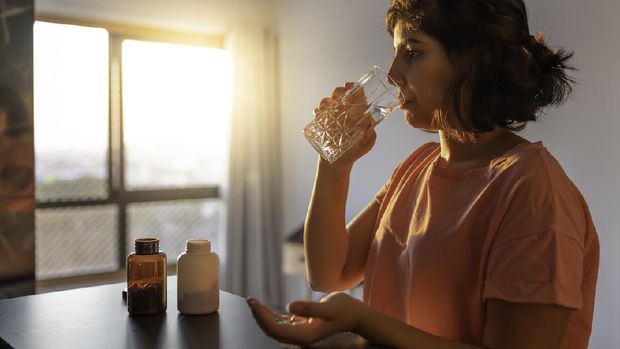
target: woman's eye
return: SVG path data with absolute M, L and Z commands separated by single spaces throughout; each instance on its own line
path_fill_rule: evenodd
M 407 55 L 409 59 L 414 59 L 419 58 L 422 54 L 422 52 L 412 49 L 408 49 L 404 51 Z M 395 58 L 397 55 L 398 54 L 396 50 L 393 51 L 393 57 L 391 58 Z
M 413 59 L 418 58 L 421 54 L 421 52 L 414 50 L 407 50 L 408 57 L 411 59 Z

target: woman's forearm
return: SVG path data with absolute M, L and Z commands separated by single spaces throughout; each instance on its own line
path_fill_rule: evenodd
M 370 342 L 402 349 L 482 349 L 482 347 L 447 340 L 428 333 L 395 319 L 375 310 L 362 302 L 358 325 L 353 331 Z
M 324 292 L 328 292 L 339 289 L 342 273 L 346 260 L 348 245 L 348 235 L 346 230 L 345 215 L 346 199 L 347 199 L 351 167 L 337 167 L 331 166 L 319 160 L 314 187 L 305 223 L 304 236 L 304 245 L 308 280 L 313 288 Z

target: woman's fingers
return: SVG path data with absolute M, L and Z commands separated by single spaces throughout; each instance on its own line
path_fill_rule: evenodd
M 331 97 L 327 97 L 322 99 L 319 105 L 319 108 L 322 110 L 326 109 L 329 105 L 333 104 L 333 100 Z
M 349 162 L 353 162 L 360 158 L 369 152 L 374 146 L 376 142 L 377 135 L 373 127 L 363 128 L 365 127 L 358 126 L 363 133 L 362 139 L 354 145 L 343 155 L 340 161 Z
M 330 98 L 332 97 L 327 97 L 323 99 L 322 99 L 318 107 L 316 107 L 313 111 L 313 113 L 315 117 L 328 108 L 333 102 L 334 101 Z
M 364 149 L 367 153 L 373 147 L 376 141 L 377 137 L 377 135 L 374 129 L 375 128 L 371 128 L 365 132 L 364 139 L 365 144 L 364 145 Z
M 355 84 L 351 82 L 347 82 L 342 86 L 338 87 L 333 90 L 331 97 L 332 99 L 337 100 L 341 98 L 355 86 Z
M 355 88 L 356 84 L 352 84 L 350 87 L 351 91 L 352 90 L 347 98 L 347 102 L 350 104 L 367 105 L 368 103 L 367 99 L 366 98 L 365 92 L 363 88 Z
M 338 99 L 345 95 L 345 94 L 355 86 L 355 83 L 351 82 L 347 82 L 342 86 L 340 86 L 334 89 L 334 90 L 331 97 L 334 99 Z
M 326 109 L 331 105 L 337 102 L 350 90 L 356 85 L 352 82 L 347 82 L 342 86 L 338 87 L 334 89 L 330 97 L 323 98 L 317 108 L 315 108 L 313 112 L 315 116 L 322 111 Z
M 266 332 L 270 333 L 273 332 L 275 326 L 280 323 L 283 319 L 283 315 L 274 312 L 263 304 L 256 300 L 248 300 L 252 313 L 260 327 Z
M 287 339 L 282 332 L 281 325 L 287 321 L 284 315 L 276 313 L 261 303 L 256 300 L 250 299 L 248 303 L 252 311 L 252 313 L 259 327 L 268 335 L 280 341 L 286 341 Z
M 281 342 L 306 346 L 311 344 L 322 338 L 334 333 L 332 327 L 334 326 L 326 326 L 324 320 L 316 318 L 308 318 L 296 315 L 287 315 L 274 312 L 266 306 L 254 299 L 249 299 L 248 303 L 251 308 L 253 316 L 261 329 L 269 336 Z
M 298 301 L 291 302 L 288 306 L 288 311 L 296 315 L 311 318 L 317 317 L 326 319 L 330 319 L 334 316 L 330 312 L 330 308 L 325 305 L 325 304 L 318 302 L 306 300 L 296 300 Z
M 357 149 L 352 153 L 358 153 L 357 156 L 362 156 L 369 152 L 373 147 L 376 141 L 377 137 L 375 130 L 371 127 L 364 129 L 363 137 L 354 147 Z
M 339 87 L 333 90 L 331 97 L 332 99 L 337 100 L 341 98 L 346 92 L 347 91 L 345 87 Z

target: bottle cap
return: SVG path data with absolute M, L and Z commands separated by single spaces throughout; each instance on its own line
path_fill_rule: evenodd
M 203 239 L 204 240 L 197 239 L 193 239 L 195 240 L 187 240 L 186 243 L 186 252 L 195 252 L 210 253 L 211 251 L 211 244 L 209 240 Z
M 134 243 L 134 249 L 136 254 L 141 255 L 157 254 L 159 251 L 159 238 L 137 238 Z

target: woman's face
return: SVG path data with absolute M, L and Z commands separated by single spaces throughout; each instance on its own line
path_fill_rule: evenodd
M 408 124 L 416 128 L 428 130 L 437 130 L 437 126 L 432 122 L 434 113 L 441 109 L 440 101 L 451 81 L 452 71 L 447 55 L 440 43 L 432 37 L 419 30 L 411 30 L 402 20 L 397 22 L 394 31 L 394 57 L 388 74 L 394 81 L 400 89 L 405 99 L 402 103 L 401 109 Z

